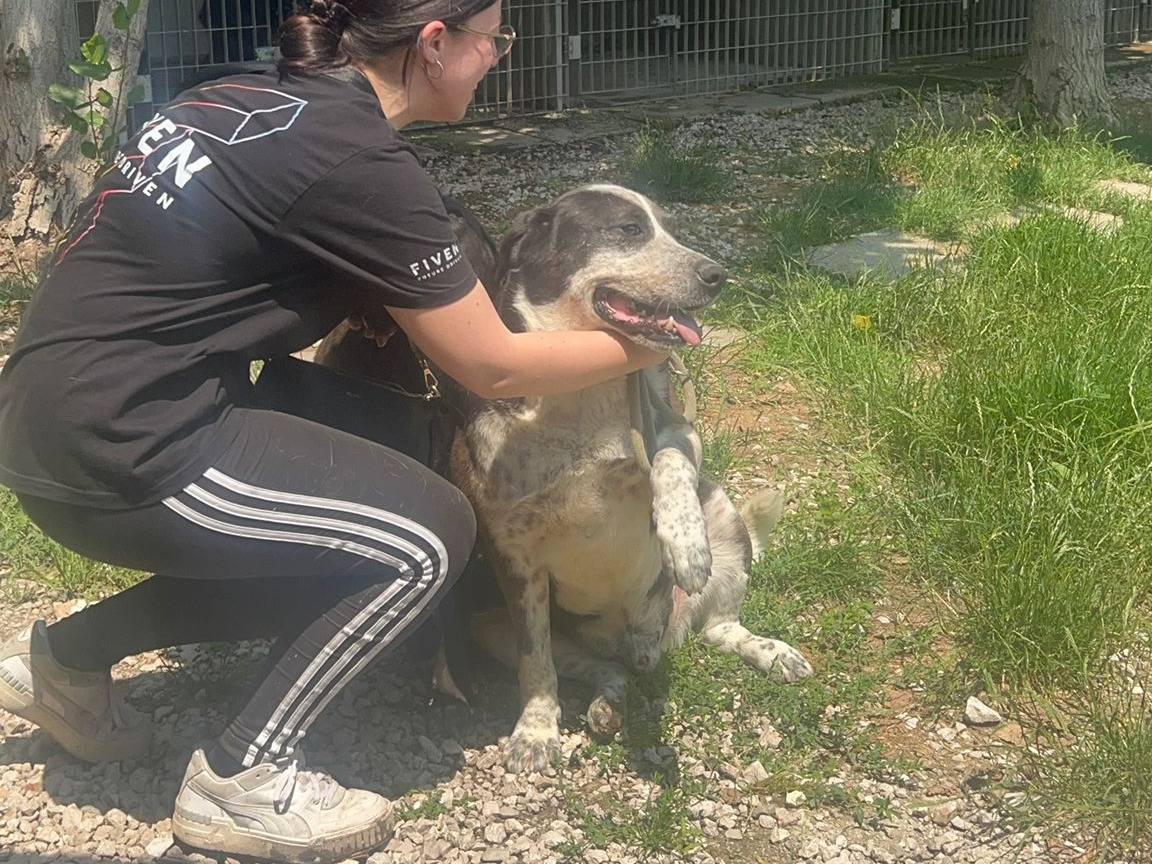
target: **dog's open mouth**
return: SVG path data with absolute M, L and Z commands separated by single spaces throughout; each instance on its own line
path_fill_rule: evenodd
M 593 303 L 596 313 L 606 321 L 631 334 L 640 335 L 657 342 L 681 343 L 696 347 L 701 341 L 701 328 L 695 319 L 683 309 L 660 309 L 640 302 L 610 288 L 601 287 L 596 290 Z

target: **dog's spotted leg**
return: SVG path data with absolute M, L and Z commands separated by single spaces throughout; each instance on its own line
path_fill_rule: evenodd
M 590 730 L 598 736 L 610 738 L 621 728 L 625 714 L 628 680 L 628 673 L 619 663 L 596 657 L 580 646 L 577 640 L 552 631 L 552 652 L 557 675 L 562 678 L 581 681 L 595 688 L 596 694 L 589 707 L 587 717 Z M 513 638 L 511 619 L 506 609 L 500 608 L 474 614 L 471 621 L 471 632 L 478 643 L 491 655 L 510 669 L 518 666 L 517 647 Z
M 712 568 L 712 557 L 708 540 L 706 520 L 698 494 L 698 469 L 701 457 L 701 442 L 696 432 L 686 423 L 660 429 L 657 436 L 657 451 L 652 459 L 651 483 L 653 494 L 653 517 L 658 538 L 661 542 L 665 572 L 671 575 L 675 584 L 689 594 L 696 594 L 705 588 Z
M 811 676 L 814 670 L 801 653 L 784 642 L 753 634 L 737 622 L 723 622 L 707 628 L 701 633 L 705 641 L 721 649 L 740 656 L 743 660 L 766 674 L 779 676 L 784 682 L 792 682 Z
M 514 566 L 500 569 L 498 580 L 508 606 L 515 633 L 518 657 L 517 665 L 522 707 L 520 717 L 506 747 L 505 762 L 507 769 L 514 773 L 544 770 L 560 752 L 559 722 L 560 710 L 557 693 L 557 676 L 553 660 L 549 614 L 549 576 L 547 571 L 538 569 L 527 576 L 512 572 Z

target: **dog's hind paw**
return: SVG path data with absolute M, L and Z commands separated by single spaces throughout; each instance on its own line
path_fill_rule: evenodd
M 544 770 L 561 756 L 561 744 L 558 729 L 525 729 L 518 726 L 509 739 L 505 748 L 504 760 L 506 769 L 512 773 L 527 773 Z
M 623 702 L 615 704 L 603 694 L 598 694 L 590 704 L 587 713 L 587 721 L 589 729 L 596 737 L 609 740 L 615 737 L 622 727 L 625 714 L 625 708 Z
M 749 660 L 764 673 L 778 677 L 786 683 L 791 683 L 809 677 L 814 674 L 813 668 L 801 653 L 782 641 L 757 637 L 756 645 L 750 653 Z

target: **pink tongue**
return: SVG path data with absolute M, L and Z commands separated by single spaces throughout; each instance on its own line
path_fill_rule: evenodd
M 639 324 L 642 320 L 635 312 L 631 302 L 623 298 L 614 301 L 610 300 L 608 304 L 614 314 L 616 320 L 626 323 Z
M 678 335 L 685 344 L 693 347 L 699 345 L 701 341 L 700 335 L 697 331 L 682 323 L 673 316 L 672 320 Z

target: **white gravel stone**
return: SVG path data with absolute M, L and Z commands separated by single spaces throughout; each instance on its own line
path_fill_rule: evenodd
M 967 701 L 964 716 L 965 722 L 971 725 L 979 726 L 996 725 L 1002 722 L 1002 718 L 999 713 L 974 696 L 970 696 Z
M 791 808 L 798 808 L 803 806 L 806 802 L 807 798 L 804 792 L 800 790 L 794 790 L 787 793 L 785 797 L 786 805 Z

